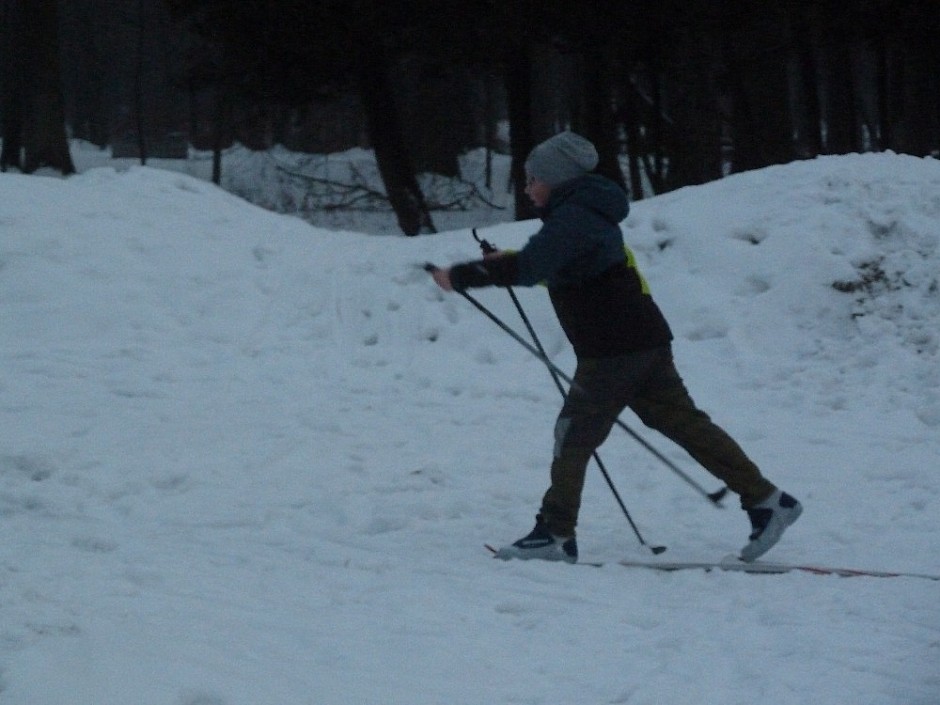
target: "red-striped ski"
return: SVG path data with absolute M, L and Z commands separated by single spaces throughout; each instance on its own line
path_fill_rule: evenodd
M 842 577 L 867 577 L 890 578 L 905 577 L 940 581 L 940 575 L 910 572 L 874 570 L 836 567 L 810 564 L 798 564 L 758 561 L 746 563 L 734 556 L 729 556 L 722 560 L 713 562 L 642 560 L 621 560 L 610 563 L 631 568 L 640 568 L 665 572 L 688 570 L 742 572 L 752 574 L 783 574 L 795 572 Z M 581 562 L 577 564 L 599 567 L 605 564 L 597 562 Z M 488 544 L 484 544 L 486 549 L 495 554 L 497 549 Z

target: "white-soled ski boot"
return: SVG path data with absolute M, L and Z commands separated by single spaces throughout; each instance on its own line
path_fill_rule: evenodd
M 746 510 L 752 525 L 752 532 L 749 538 L 749 543 L 741 550 L 740 559 L 745 562 L 753 562 L 772 548 L 779 540 L 786 529 L 796 521 L 802 512 L 802 506 L 800 502 L 790 495 L 777 489 L 768 499 Z
M 575 537 L 555 537 L 541 521 L 537 521 L 535 527 L 528 535 L 508 546 L 501 548 L 496 552 L 495 557 L 505 560 L 516 559 L 536 559 L 577 563 L 578 551 Z

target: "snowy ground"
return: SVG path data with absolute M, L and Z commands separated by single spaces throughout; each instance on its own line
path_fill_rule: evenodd
M 150 168 L 90 169 L 70 179 L 0 174 L 0 701 L 5 705 L 272 705 L 568 703 L 695 704 L 935 705 L 940 702 L 940 583 L 923 580 L 655 571 L 492 561 L 481 544 L 511 541 L 528 531 L 545 485 L 559 396 L 542 366 L 458 296 L 440 293 L 416 264 L 474 257 L 478 251 L 467 230 L 413 239 L 326 230 L 257 208 L 193 176 Z M 676 359 L 696 400 L 738 439 L 769 476 L 804 501 L 806 512 L 768 559 L 940 574 L 940 290 L 940 162 L 894 155 L 830 157 L 758 171 L 637 203 L 623 230 L 676 333 Z M 744 545 L 748 521 L 736 507 L 714 510 L 624 433 L 615 432 L 600 452 L 647 541 L 670 546 L 663 560 L 720 558 Z M 646 557 L 597 471 L 590 471 L 579 538 L 583 556 L 597 560 Z M 569 371 L 574 363 L 542 291 L 517 292 L 555 362 Z M 489 227 L 483 234 L 502 248 L 521 245 L 535 223 Z M 643 434 L 710 490 L 718 485 L 663 438 Z M 522 331 L 505 291 L 479 291 L 480 300 Z

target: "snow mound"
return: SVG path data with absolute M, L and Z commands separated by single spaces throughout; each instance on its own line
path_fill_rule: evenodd
M 477 257 L 479 250 L 467 229 L 419 238 L 376 236 L 394 225 L 336 233 L 263 210 L 184 172 L 96 168 L 68 179 L 0 174 L 0 631 L 0 701 L 5 705 L 460 703 L 745 703 L 906 705 L 937 702 L 938 587 L 932 581 L 629 571 L 612 564 L 617 558 L 648 558 L 598 474 L 590 470 L 579 529 L 580 551 L 606 568 L 492 561 L 481 544 L 514 540 L 527 531 L 545 486 L 560 398 L 542 365 L 460 297 L 437 290 L 420 265 Z M 940 574 L 938 315 L 940 163 L 881 153 L 822 158 L 748 173 L 636 203 L 623 231 L 675 332 L 677 363 L 696 401 L 737 438 L 768 476 L 803 501 L 806 512 L 769 556 L 770 560 Z M 668 560 L 710 560 L 740 549 L 749 528 L 743 512 L 717 512 L 625 434 L 614 432 L 601 453 L 637 524 L 651 544 L 669 544 Z M 516 291 L 553 361 L 569 371 L 575 362 L 542 289 Z M 481 234 L 501 248 L 521 247 L 537 222 L 493 224 Z M 519 331 L 524 329 L 505 291 L 478 291 L 479 300 Z M 714 482 L 678 449 L 651 433 L 649 440 L 705 485 Z

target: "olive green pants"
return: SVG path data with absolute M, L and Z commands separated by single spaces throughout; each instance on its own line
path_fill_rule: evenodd
M 554 535 L 574 536 L 587 465 L 593 453 L 606 439 L 618 416 L 626 408 L 630 408 L 646 426 L 658 431 L 687 451 L 696 461 L 740 496 L 742 507 L 749 507 L 767 498 L 776 488 L 767 480 L 734 440 L 695 405 L 674 365 L 671 348 L 667 346 L 612 358 L 579 360 L 572 387 L 556 422 L 554 459 L 551 468 L 551 485 L 543 498 L 540 516 Z

